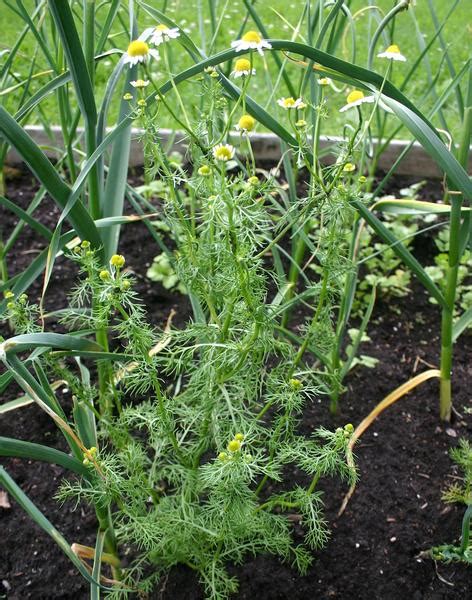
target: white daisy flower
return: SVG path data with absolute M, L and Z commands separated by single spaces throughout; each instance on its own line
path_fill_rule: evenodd
M 249 60 L 245 58 L 240 59 L 236 60 L 234 70 L 231 72 L 231 76 L 235 78 L 243 77 L 244 76 L 255 75 L 256 71 L 255 68 L 251 69 L 251 64 Z
M 287 110 L 292 109 L 301 109 L 306 108 L 306 105 L 301 98 L 297 98 L 296 100 L 292 97 L 285 98 L 281 98 L 277 100 L 277 104 L 283 108 Z
M 318 79 L 318 84 L 322 86 L 327 86 L 332 84 L 332 79 L 328 77 L 323 77 Z
M 340 109 L 339 108 L 339 112 L 344 112 L 349 109 L 360 105 L 364 103 L 372 103 L 376 100 L 374 96 L 365 96 L 363 92 L 359 90 L 353 90 L 347 97 L 347 104 Z
M 226 162 L 233 158 L 235 154 L 235 147 L 229 144 L 219 144 L 213 148 L 213 155 L 215 159 L 219 161 Z
M 153 44 L 157 46 L 171 39 L 175 39 L 179 37 L 180 33 L 178 28 L 170 28 L 164 24 L 160 24 L 155 27 L 149 28 L 144 31 L 143 35 L 147 41 L 149 38 L 149 43 Z
M 131 80 L 130 85 L 135 88 L 144 88 L 148 86 L 150 82 L 149 80 L 137 79 L 139 80 L 132 81 Z
M 136 40 L 131 41 L 124 56 L 124 64 L 129 64 L 131 67 L 139 63 L 144 63 L 151 57 L 158 61 L 160 58 L 157 50 L 151 49 L 149 47 L 145 40 L 145 35 L 144 33 Z
M 388 47 L 385 51 L 378 54 L 377 55 L 378 58 L 384 58 L 396 61 L 400 61 L 405 62 L 407 58 L 401 54 L 399 47 L 395 44 Z
M 235 49 L 237 53 L 238 52 L 246 50 L 257 50 L 260 55 L 262 55 L 264 49 L 271 49 L 272 47 L 270 43 L 263 39 L 259 33 L 255 31 L 249 31 L 243 35 L 241 39 L 231 43 L 231 47 Z

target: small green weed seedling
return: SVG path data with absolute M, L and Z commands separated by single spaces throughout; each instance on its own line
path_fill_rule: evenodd
M 434 560 L 438 560 L 446 562 L 457 561 L 464 562 L 472 566 L 472 543 L 470 539 L 470 535 L 472 514 L 472 448 L 469 442 L 465 439 L 461 439 L 458 446 L 450 450 L 450 455 L 452 459 L 456 464 L 461 474 L 459 478 L 460 483 L 455 483 L 449 486 L 443 494 L 443 500 L 448 503 L 460 503 L 466 506 L 463 519 L 460 545 L 446 544 L 432 548 L 431 555 Z

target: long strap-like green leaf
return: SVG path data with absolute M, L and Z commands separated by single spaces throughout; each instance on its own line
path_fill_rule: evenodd
M 413 272 L 424 286 L 443 308 L 448 308 L 446 300 L 440 290 L 424 270 L 422 266 L 403 244 L 397 240 L 390 230 L 389 231 L 378 218 L 360 201 L 354 200 L 352 203 L 365 220 L 383 240 L 390 244 L 392 249 L 404 262 Z
M 0 456 L 31 459 L 58 465 L 81 476 L 88 478 L 90 474 L 89 470 L 77 459 L 61 451 L 43 445 L 16 439 L 4 437 L 0 437 Z
M 62 535 L 52 524 L 39 509 L 29 498 L 9 475 L 5 469 L 0 466 L 0 484 L 18 503 L 28 514 L 54 541 L 75 566 L 87 581 L 106 590 L 110 590 L 106 588 L 92 578 L 84 565 L 71 549 L 70 545 Z
M 42 183 L 56 203 L 62 208 L 66 207 L 69 197 L 72 192 L 71 188 L 60 178 L 51 162 L 26 132 L 4 108 L 0 105 L 0 132 L 12 147 L 16 149 L 26 163 L 38 179 Z M 70 211 L 68 218 L 69 221 L 80 237 L 89 241 L 96 247 L 100 247 L 101 239 L 90 215 L 82 203 L 77 202 Z

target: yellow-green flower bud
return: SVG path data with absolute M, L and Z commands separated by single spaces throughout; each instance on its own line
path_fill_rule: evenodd
M 7 303 L 7 307 L 9 310 L 13 310 L 15 307 L 15 303 L 10 301 L 10 302 Z
M 297 391 L 301 389 L 302 387 L 302 382 L 299 380 L 295 378 L 293 378 L 289 381 L 291 388 Z
M 257 176 L 252 176 L 248 178 L 247 183 L 251 186 L 255 186 L 259 184 L 259 180 Z
M 131 285 L 131 284 L 130 280 L 126 279 L 125 279 L 121 282 L 121 286 L 120 286 L 122 291 L 126 291 L 130 289 Z
M 367 177 L 366 177 L 362 175 L 362 176 L 359 177 L 358 182 L 362 184 L 366 182 L 367 181 Z
M 226 461 L 228 458 L 228 454 L 225 452 L 220 452 L 218 455 L 218 459 L 222 461 Z
M 301 119 L 296 121 L 295 126 L 298 128 L 302 128 L 306 127 L 307 123 L 304 119 Z
M 133 95 L 130 93 L 128 92 L 123 95 L 123 100 L 128 101 L 132 100 L 133 99 Z
M 344 432 L 346 436 L 350 436 L 353 433 L 354 429 L 354 425 L 351 423 L 346 424 L 348 425 L 344 425 Z
M 4 298 L 7 299 L 14 298 L 15 294 L 10 290 L 8 290 L 4 292 Z
M 229 442 L 227 447 L 228 451 L 232 452 L 233 453 L 239 451 L 241 448 L 241 443 L 239 440 L 235 439 L 234 439 Z
M 122 268 L 125 264 L 125 260 L 124 256 L 116 254 L 111 257 L 110 262 L 111 265 L 117 268 Z
M 110 280 L 110 274 L 108 270 L 101 270 L 99 274 L 99 278 L 103 281 L 105 282 Z
M 202 176 L 206 177 L 210 175 L 212 171 L 210 167 L 207 165 L 203 165 L 198 169 L 198 173 L 201 177 Z
M 81 243 L 81 248 L 86 249 L 88 249 L 90 246 L 90 242 L 87 240 L 83 240 Z
M 242 442 L 244 439 L 244 435 L 241 433 L 236 433 L 236 435 L 234 437 L 235 440 Z
M 147 106 L 147 103 L 145 99 L 139 99 L 137 103 L 139 105 L 137 106 L 143 107 Z

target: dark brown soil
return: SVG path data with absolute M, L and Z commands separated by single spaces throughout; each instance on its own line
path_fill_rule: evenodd
M 244 565 L 233 569 L 240 581 L 239 599 L 258 600 L 329 598 L 396 600 L 403 597 L 416 600 L 465 599 L 471 596 L 471 571 L 462 565 L 437 564 L 419 554 L 433 545 L 459 540 L 462 509 L 441 502 L 441 492 L 454 473 L 447 451 L 461 437 L 471 437 L 472 416 L 463 409 L 472 407 L 470 390 L 472 343 L 470 335 L 460 337 L 455 353 L 454 396 L 457 413 L 449 427 L 438 422 L 437 382 L 429 381 L 387 410 L 364 435 L 356 447 L 360 477 L 360 482 L 344 514 L 338 518 L 336 514 L 347 488 L 336 480 L 322 480 L 327 515 L 332 531 L 331 539 L 323 551 L 318 552 L 308 575 L 301 577 L 288 566 L 271 557 L 249 557 Z M 438 309 L 431 304 L 420 286 L 414 284 L 414 294 L 394 303 L 398 313 L 379 301 L 369 331 L 372 342 L 363 346 L 363 352 L 381 360 L 374 370 L 357 367 L 348 378 L 348 392 L 342 397 L 340 418 L 330 418 L 326 401 L 313 402 L 306 410 L 302 426 L 307 433 L 320 425 L 331 427 L 350 422 L 357 424 L 386 394 L 415 374 L 438 363 Z M 19 506 L 10 498 L 11 508 L 0 508 L 0 599 L 80 599 L 89 597 L 87 585 L 50 538 L 34 525 Z M 59 507 L 53 496 L 64 473 L 61 468 L 37 462 L 3 458 L 1 464 L 69 541 L 92 545 L 96 529 L 95 517 L 88 508 Z M 173 307 L 177 310 L 176 324 L 184 323 L 189 313 L 186 297 L 169 294 L 159 286 L 146 280 L 144 272 L 158 250 L 143 224 L 134 224 L 123 228 L 120 250 L 136 273 L 139 291 L 154 323 L 162 325 Z M 0 416 L 0 435 L 25 439 L 64 449 L 65 445 L 50 419 L 34 405 Z M 174 569 L 152 597 L 164 600 L 196 600 L 203 597 L 195 574 L 184 567 Z M 74 270 L 67 261 L 60 261 L 48 293 L 48 309 L 61 307 L 74 280 Z M 21 271 L 42 246 L 31 234 L 23 234 L 16 247 L 14 268 Z M 8 198 L 23 205 L 34 194 L 34 184 L 28 176 L 23 175 L 8 185 Z M 51 226 L 57 218 L 57 210 L 49 204 L 41 213 L 42 222 Z M 0 221 L 3 232 L 9 233 L 17 219 L 3 210 Z M 31 289 L 31 298 L 40 293 L 39 285 Z M 300 474 L 294 471 L 293 479 L 298 481 Z M 9 397 L 15 397 L 15 390 L 9 390 Z

